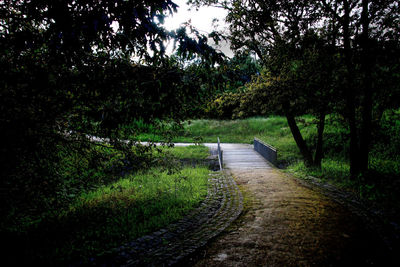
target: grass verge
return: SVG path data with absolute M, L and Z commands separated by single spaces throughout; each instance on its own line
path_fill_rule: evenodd
M 210 149 L 203 145 L 191 145 L 190 146 L 186 146 L 164 147 L 160 147 L 161 151 L 158 153 L 156 153 L 156 156 L 164 156 L 165 153 L 167 153 L 174 157 L 178 159 L 206 159 L 209 155 L 210 154 L 209 150 Z
M 33 219 L 27 215 L 25 218 L 21 215 L 17 226 L 2 229 L 2 242 L 6 245 L 4 261 L 13 265 L 21 263 L 22 265 L 36 263 L 42 266 L 57 266 L 77 262 L 89 263 L 91 258 L 111 253 L 113 249 L 147 233 L 157 230 L 180 218 L 199 205 L 207 194 L 207 186 L 210 169 L 202 166 L 170 168 L 166 166 L 161 166 L 138 172 L 117 177 L 102 183 L 102 179 L 95 185 L 80 190 L 77 185 L 80 178 L 74 176 L 74 194 L 64 193 L 69 195 L 68 203 L 59 208 L 49 208 L 50 213 L 40 214 Z M 156 157 L 163 158 L 167 152 L 175 158 L 205 158 L 209 153 L 207 148 L 201 145 L 192 147 L 164 148 L 158 152 L 154 152 Z M 85 179 L 81 177 L 81 183 L 85 183 Z

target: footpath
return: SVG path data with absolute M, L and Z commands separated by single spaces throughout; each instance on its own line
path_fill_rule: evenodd
M 229 173 L 235 180 L 244 196 L 244 211 L 237 221 L 220 236 L 184 263 L 188 266 L 336 266 L 399 266 L 399 259 L 392 258 L 392 254 L 371 227 L 366 227 L 365 222 L 359 217 L 342 205 L 323 194 L 318 188 L 310 186 L 299 180 L 273 167 L 255 152 L 250 145 L 221 145 L 224 152 L 224 161 Z
M 320 189 L 297 179 L 272 166 L 249 145 L 243 144 L 221 144 L 225 169 L 210 175 L 208 196 L 201 206 L 183 219 L 161 230 L 133 241 L 117 249 L 112 255 L 97 260 L 94 264 L 104 266 L 195 266 L 200 267 L 223 266 L 400 266 L 397 258 L 393 258 L 394 252 L 390 251 L 371 225 L 366 225 L 365 221 L 344 205 L 323 193 Z M 217 144 L 204 144 L 215 151 Z

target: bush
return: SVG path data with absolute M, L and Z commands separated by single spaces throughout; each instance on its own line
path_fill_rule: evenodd
M 222 119 L 232 119 L 237 112 L 240 107 L 241 99 L 243 97 L 243 93 L 233 93 L 229 92 L 223 94 L 219 96 L 214 100 L 208 104 L 205 110 L 206 116 L 211 118 Z
M 378 130 L 374 134 L 372 152 L 378 154 L 382 157 L 389 159 L 393 159 L 394 155 L 400 156 L 400 109 L 397 110 L 387 110 L 384 112 L 380 121 Z M 379 140 L 378 142 L 375 140 Z

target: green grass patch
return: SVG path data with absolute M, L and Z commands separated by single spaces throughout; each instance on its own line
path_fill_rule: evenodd
M 185 168 L 181 171 L 170 175 L 165 171 L 158 169 L 153 169 L 147 172 L 137 175 L 131 175 L 112 184 L 87 193 L 82 194 L 71 206 L 66 216 L 74 216 L 77 214 L 87 217 L 86 214 L 101 208 L 102 212 L 107 211 L 121 213 L 113 218 L 106 218 L 109 222 L 110 229 L 105 233 L 112 233 L 116 225 L 123 227 L 118 232 L 130 237 L 127 240 L 138 237 L 146 233 L 153 231 L 166 225 L 178 219 L 202 201 L 207 193 L 207 182 L 209 171 L 206 167 L 198 167 L 196 168 Z M 108 240 L 116 240 L 117 236 L 112 235 L 106 238 L 87 229 L 86 233 L 98 242 L 99 239 Z M 119 241 L 112 245 L 122 244 Z
M 54 265 L 69 263 L 82 260 L 87 261 L 91 258 L 109 253 L 115 248 L 138 237 L 166 226 L 170 223 L 177 220 L 199 205 L 207 194 L 207 184 L 210 171 L 204 167 L 191 168 L 187 167 L 178 172 L 170 174 L 159 167 L 133 175 L 129 175 L 115 182 L 81 194 L 70 204 L 69 208 L 61 211 L 57 214 L 42 221 L 22 235 L 17 240 L 23 244 L 19 253 L 27 259 L 45 264 Z
M 109 253 L 114 249 L 145 234 L 159 229 L 180 218 L 199 205 L 206 195 L 209 172 L 208 168 L 198 164 L 196 168 L 183 166 L 179 159 L 205 159 L 209 154 L 209 149 L 202 145 L 156 149 L 149 147 L 132 148 L 132 158 L 128 158 L 119 151 L 105 144 L 91 146 L 81 154 L 63 149 L 59 151 L 61 158 L 59 172 L 63 178 L 55 189 L 54 197 L 47 197 L 42 201 L 43 205 L 37 208 L 26 203 L 22 208 L 10 210 L 2 219 L 0 233 L 7 244 L 6 254 L 15 263 L 20 260 L 22 265 L 37 263 L 42 266 L 56 266 L 82 261 L 87 261 L 91 258 Z M 135 166 L 140 163 L 146 163 L 145 167 Z
M 351 182 L 348 178 L 350 174 L 350 168 L 348 163 L 339 160 L 335 160 L 327 158 L 322 160 L 321 169 L 315 168 L 307 168 L 304 164 L 304 162 L 300 160 L 289 165 L 287 169 L 290 173 L 294 174 L 299 177 L 307 179 L 307 176 L 311 176 L 319 178 L 323 181 L 333 183 L 338 186 L 342 188 L 348 188 Z
M 326 117 L 323 145 L 324 155 L 321 169 L 311 169 L 305 167 L 300 153 L 289 128 L 285 117 L 280 116 L 260 117 L 237 120 L 196 120 L 184 123 L 184 131 L 179 133 L 179 136 L 174 139 L 175 142 L 193 142 L 200 139 L 204 142 L 210 142 L 215 143 L 218 136 L 223 143 L 252 143 L 254 136 L 273 146 L 278 149 L 278 166 L 286 167 L 288 171 L 300 177 L 314 176 L 339 187 L 354 192 L 364 199 L 384 203 L 388 206 L 400 205 L 400 199 L 396 193 L 400 188 L 400 173 L 399 138 L 400 128 L 399 111 L 387 111 L 382 118 L 381 127 L 373 132 L 373 142 L 371 148 L 369 168 L 370 172 L 355 180 L 350 180 L 348 153 L 349 149 L 349 132 L 347 126 L 342 122 L 342 118 L 338 115 L 333 114 Z M 311 148 L 315 147 L 317 136 L 316 122 L 314 116 L 307 115 L 296 118 L 298 126 L 306 142 Z
M 178 159 L 205 159 L 210 155 L 209 148 L 203 145 L 191 145 L 189 146 L 184 146 L 164 147 L 160 147 L 161 151 L 160 152 L 155 154 L 157 156 L 162 156 L 166 153 L 167 153 L 174 157 Z
M 255 136 L 279 149 L 278 160 L 284 162 L 297 160 L 300 156 L 297 147 L 293 139 L 289 128 L 287 124 L 286 118 L 279 116 L 272 116 L 267 118 L 261 117 L 237 120 L 196 120 L 184 123 L 184 131 L 174 138 L 172 142 L 199 142 L 197 141 L 214 143 L 217 142 L 217 137 L 219 137 L 222 143 L 245 143 L 249 144 L 253 142 Z M 150 140 L 157 141 L 162 141 L 162 137 L 155 132 L 138 134 L 138 139 L 142 141 Z M 305 122 L 298 124 L 302 132 L 309 131 L 309 128 L 303 125 L 311 125 L 312 117 L 308 116 L 304 116 L 299 119 Z
M 217 137 L 219 137 L 222 143 L 245 143 L 249 144 L 253 142 L 255 136 L 278 149 L 278 162 L 284 163 L 297 161 L 301 156 L 295 143 L 285 118 L 281 116 L 272 116 L 267 118 L 260 117 L 236 120 L 196 120 L 184 123 L 184 131 L 178 136 L 173 139 L 174 142 L 199 142 L 197 141 L 214 143 L 217 142 Z M 311 116 L 303 116 L 299 118 L 299 128 L 305 136 L 310 135 L 315 129 L 315 125 Z M 162 137 L 154 133 L 146 133 L 139 135 L 139 140 L 144 141 L 152 138 L 155 141 L 162 141 Z
M 310 176 L 318 178 L 323 182 L 332 184 L 344 190 L 350 191 L 358 196 L 362 199 L 369 202 L 373 205 L 377 205 L 385 209 L 396 211 L 400 206 L 400 199 L 397 192 L 400 190 L 400 179 L 398 169 L 400 164 L 396 161 L 390 160 L 381 160 L 371 155 L 370 164 L 370 170 L 365 174 L 360 176 L 354 180 L 349 179 L 350 175 L 350 168 L 349 163 L 343 160 L 327 158 L 323 159 L 321 169 L 311 168 L 307 168 L 301 160 L 288 166 L 287 171 L 300 178 L 306 179 Z M 395 218 L 391 218 L 396 220 L 400 219 L 397 214 Z
M 178 136 L 173 139 L 174 142 L 196 142 L 200 136 L 203 142 L 216 142 L 218 137 L 222 138 L 221 141 L 227 143 L 248 143 L 252 142 L 254 135 L 269 130 L 263 125 L 266 120 L 272 120 L 269 118 L 253 118 L 255 119 L 239 120 L 196 120 L 184 123 L 184 131 Z M 163 139 L 156 133 L 144 133 L 138 136 L 138 140 L 144 141 L 151 139 L 156 141 L 160 141 Z

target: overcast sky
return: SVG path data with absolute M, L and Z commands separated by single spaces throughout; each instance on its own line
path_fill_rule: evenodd
M 187 0 L 176 0 L 172 2 L 175 2 L 179 7 L 172 17 L 167 17 L 165 20 L 164 27 L 168 30 L 173 30 L 178 28 L 182 25 L 180 24 L 190 21 L 193 26 L 202 34 L 207 34 L 213 31 L 214 29 L 212 22 L 215 17 L 220 21 L 217 24 L 219 25 L 218 30 L 223 30 L 226 26 L 224 20 L 227 13 L 224 9 L 220 8 L 212 7 L 201 7 L 197 12 L 195 8 L 191 8 L 191 11 L 187 10 L 190 8 L 186 3 Z M 229 45 L 225 43 L 221 45 L 223 47 L 218 47 L 228 56 L 232 56 L 233 53 L 229 50 Z

